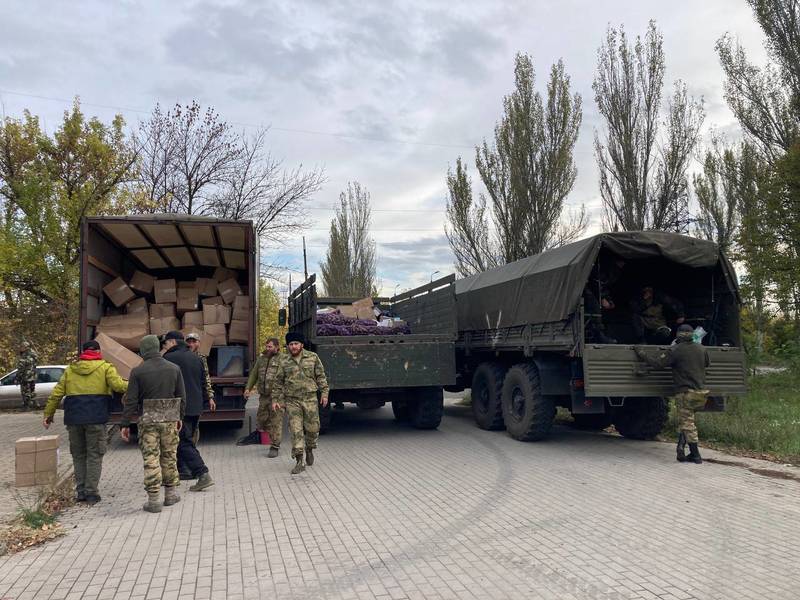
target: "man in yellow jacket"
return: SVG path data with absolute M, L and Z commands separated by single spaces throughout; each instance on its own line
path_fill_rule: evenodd
M 78 361 L 68 366 L 49 398 L 44 410 L 43 426 L 48 429 L 63 397 L 64 422 L 67 427 L 76 483 L 76 500 L 94 504 L 100 500 L 98 489 L 103 457 L 107 448 L 106 425 L 109 419 L 109 411 L 112 392 L 125 393 L 129 384 L 121 378 L 113 365 L 102 359 L 99 344 L 94 340 L 84 344 Z

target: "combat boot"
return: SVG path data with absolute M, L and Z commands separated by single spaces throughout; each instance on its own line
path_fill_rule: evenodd
M 299 474 L 305 470 L 305 466 L 302 453 L 295 457 L 296 459 L 296 464 L 291 472 L 292 475 Z
M 313 448 L 306 448 L 306 450 L 305 461 L 307 466 L 313 466 L 314 462 Z
M 696 464 L 702 464 L 702 458 L 699 452 L 698 445 L 697 443 L 689 443 L 690 455 L 685 459 L 689 462 L 693 462 Z
M 159 492 L 148 492 L 148 500 L 143 506 L 143 510 L 147 512 L 156 513 L 161 512 L 162 508 L 160 501 L 160 496 Z
M 268 458 L 274 458 L 278 457 L 279 453 L 279 449 L 273 446 L 274 447 L 271 447 L 268 453 Z
M 198 478 L 196 483 L 189 488 L 191 492 L 197 492 L 202 491 L 214 485 L 214 482 L 207 471 Z
M 176 486 L 167 486 L 165 489 L 165 495 L 163 505 L 166 506 L 170 506 L 180 502 L 181 498 L 179 494 Z
M 686 462 L 687 458 L 685 454 L 686 438 L 684 433 L 680 432 L 679 434 L 676 451 L 677 453 L 677 462 Z

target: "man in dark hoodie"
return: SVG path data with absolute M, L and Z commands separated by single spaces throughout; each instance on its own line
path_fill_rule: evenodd
M 201 358 L 189 349 L 185 342 L 183 334 L 179 331 L 170 331 L 164 336 L 164 359 L 178 366 L 182 372 L 186 393 L 186 408 L 178 446 L 178 461 L 179 469 L 188 471 L 197 482 L 190 487 L 190 491 L 201 491 L 215 484 L 194 442 L 194 437 L 204 405 L 209 403 L 212 399 L 207 397 L 206 374 Z
M 149 498 L 143 507 L 144 511 L 156 513 L 162 511 L 159 497 L 162 481 L 165 485 L 164 507 L 181 501 L 177 491 L 180 482 L 177 469 L 178 432 L 182 429 L 181 422 L 186 403 L 186 397 L 181 369 L 162 358 L 159 352 L 159 341 L 155 335 L 146 335 L 140 341 L 140 351 L 144 362 L 132 370 L 120 425 L 120 435 L 126 442 L 130 441 L 130 422 L 140 412 L 138 438 L 144 461 L 144 486 Z
M 93 504 L 101 500 L 98 490 L 103 458 L 107 448 L 106 425 L 109 419 L 109 405 L 113 392 L 124 393 L 129 386 L 119 375 L 114 365 L 103 360 L 97 341 L 89 341 L 84 344 L 78 361 L 68 366 L 51 394 L 45 407 L 43 425 L 48 428 L 62 399 L 64 400 L 64 422 L 67 427 L 76 483 L 76 500 Z
M 678 328 L 676 343 L 666 350 L 659 350 L 657 355 L 651 355 L 643 347 L 635 346 L 634 350 L 638 357 L 650 365 L 657 368 L 671 367 L 675 392 L 673 397 L 679 415 L 679 436 L 677 446 L 677 461 L 682 462 L 690 462 L 701 464 L 702 460 L 698 447 L 699 440 L 695 420 L 695 411 L 704 407 L 709 392 L 705 387 L 705 371 L 710 363 L 707 351 L 700 343 L 694 343 L 692 326 L 684 324 Z M 690 449 L 690 455 L 686 456 L 684 451 L 687 441 Z

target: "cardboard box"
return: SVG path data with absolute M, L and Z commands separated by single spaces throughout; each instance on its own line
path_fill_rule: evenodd
M 208 325 L 204 325 L 204 332 L 213 338 L 212 345 L 219 346 L 223 346 L 227 345 L 227 332 L 225 324 L 210 324 Z
M 15 470 L 17 487 L 51 484 L 57 480 L 59 435 L 54 435 L 37 437 L 21 438 L 16 442 L 15 451 Z
M 57 479 L 57 471 L 38 471 L 34 474 L 35 478 L 35 485 L 50 485 L 55 483 Z
M 229 327 L 228 338 L 229 343 L 248 343 L 249 339 L 248 330 L 249 321 L 237 320 L 232 320 Z
M 155 300 L 157 304 L 173 303 L 177 302 L 177 288 L 175 279 L 156 279 L 154 285 Z
M 126 380 L 130 379 L 130 373 L 133 368 L 141 364 L 143 360 L 139 355 L 131 351 L 118 343 L 104 333 L 100 333 L 94 338 L 101 345 L 101 351 L 104 359 L 113 364 L 122 378 Z
M 164 317 L 162 318 L 151 318 L 149 322 L 151 334 L 159 336 L 164 335 L 170 331 L 178 331 L 181 327 L 178 317 Z
M 184 329 L 194 326 L 202 330 L 204 323 L 204 311 L 192 311 L 184 313 L 182 323 Z
M 338 305 L 337 308 L 342 316 L 355 319 L 359 317 L 356 308 L 350 305 Z
M 374 305 L 372 298 L 367 297 L 356 301 L 352 303 L 353 308 L 356 310 L 357 318 L 362 319 L 375 319 L 374 309 L 373 311 Z
M 199 307 L 198 291 L 195 282 L 179 282 L 177 290 L 177 306 L 176 306 L 178 313 L 181 313 L 189 311 L 197 311 Z
M 44 436 L 40 436 L 36 438 L 36 451 L 39 452 L 47 450 L 51 450 L 58 449 L 59 445 L 59 435 L 48 435 Z
M 16 473 L 15 478 L 15 483 L 16 487 L 30 487 L 36 485 L 36 474 L 33 472 L 29 473 Z
M 128 315 L 102 317 L 96 329 L 98 333 L 103 333 L 130 350 L 138 351 L 141 338 L 150 333 L 147 313 L 136 313 Z
M 212 297 L 217 295 L 217 280 L 210 278 L 197 278 L 195 282 L 197 290 L 199 295 L 205 297 Z
M 250 312 L 250 297 L 245 295 L 237 296 L 234 300 L 233 305 L 232 320 L 249 320 Z
M 125 305 L 125 310 L 127 314 L 143 313 L 146 314 L 148 313 L 148 304 L 145 298 L 138 298 Z
M 136 294 L 122 279 L 118 277 L 103 287 L 103 291 L 117 308 L 125 305 L 130 301 L 136 298 Z
M 22 454 L 34 454 L 36 451 L 36 447 L 37 437 L 25 437 L 17 439 L 15 446 L 15 451 L 17 455 Z
M 149 317 L 152 318 L 176 317 L 176 308 L 175 304 L 169 303 L 167 304 L 149 304 Z
M 220 324 L 228 324 L 231 320 L 231 307 L 224 304 L 211 304 L 203 307 L 203 325 Z
M 241 289 L 236 279 L 232 278 L 218 283 L 218 287 L 219 295 L 222 296 L 226 304 L 232 304 L 237 296 L 241 295 Z
M 222 267 L 217 267 L 214 272 L 212 278 L 217 282 L 225 281 L 225 280 L 238 277 L 235 271 Z
M 218 305 L 225 304 L 224 299 L 220 296 L 215 296 L 208 298 L 202 298 L 202 306 L 204 307 L 210 305 Z
M 34 473 L 36 464 L 36 452 L 22 453 L 17 453 L 15 456 L 15 470 L 16 474 L 21 474 Z
M 58 459 L 57 448 L 50 450 L 36 451 L 36 472 L 57 471 L 58 463 Z
M 136 270 L 129 282 L 129 287 L 138 292 L 145 294 L 152 294 L 156 278 L 141 271 Z

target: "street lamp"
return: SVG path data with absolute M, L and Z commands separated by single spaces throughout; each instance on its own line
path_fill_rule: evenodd
M 440 271 L 438 270 L 433 272 L 432 272 L 430 277 L 430 281 L 432 284 L 433 276 L 440 273 Z
M 397 297 L 397 291 L 400 284 L 396 284 L 394 288 L 394 292 L 393 296 Z

